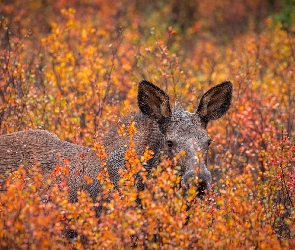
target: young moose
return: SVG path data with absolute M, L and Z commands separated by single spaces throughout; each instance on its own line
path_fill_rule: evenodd
M 171 159 L 183 149 L 185 153 L 176 164 L 182 167 L 182 182 L 186 187 L 193 183 L 193 179 L 199 179 L 198 193 L 202 195 L 205 189 L 210 189 L 211 175 L 206 166 L 207 153 L 211 140 L 207 133 L 206 128 L 209 121 L 219 119 L 230 107 L 232 96 L 232 83 L 227 81 L 217 85 L 204 94 L 196 111 L 192 114 L 177 107 L 171 110 L 168 95 L 159 88 L 148 81 L 144 80 L 139 83 L 138 96 L 138 105 L 141 111 L 133 116 L 137 131 L 133 139 L 136 145 L 136 153 L 142 156 L 147 146 L 154 152 L 153 158 L 143 164 L 148 171 L 159 164 L 161 155 L 165 155 Z M 15 169 L 21 165 L 29 167 L 39 162 L 45 174 L 50 172 L 56 167 L 58 163 L 62 164 L 66 160 L 69 166 L 69 176 L 68 181 L 70 202 L 76 202 L 78 188 L 87 191 L 94 201 L 100 192 L 101 186 L 96 177 L 102 169 L 100 161 L 93 150 L 61 140 L 55 135 L 43 130 L 32 130 L 23 132 L 18 132 L 0 136 L 0 179 L 0 186 L 5 184 L 5 174 L 11 169 Z M 110 179 L 117 188 L 120 179 L 119 170 L 125 168 L 125 162 L 124 158 L 126 147 L 129 139 L 119 136 L 115 127 L 105 139 L 104 144 L 108 157 L 106 161 Z M 141 191 L 144 187 L 138 174 L 137 188 Z M 92 184 L 87 184 L 84 178 L 85 174 L 92 179 Z M 120 125 L 130 123 L 130 118 L 122 121 Z M 197 152 L 201 152 L 202 159 L 196 159 Z

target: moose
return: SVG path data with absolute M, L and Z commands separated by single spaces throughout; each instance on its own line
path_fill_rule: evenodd
M 201 195 L 210 188 L 212 177 L 206 165 L 208 148 L 212 140 L 208 135 L 206 128 L 208 123 L 223 116 L 230 106 L 232 97 L 232 83 L 228 81 L 220 83 L 205 93 L 201 99 L 197 110 L 193 113 L 185 111 L 180 107 L 171 108 L 168 95 L 158 87 L 146 80 L 142 80 L 139 84 L 138 91 L 138 104 L 140 112 L 133 115 L 137 132 L 134 136 L 135 148 L 138 155 L 142 155 L 148 146 L 154 153 L 152 158 L 144 163 L 144 167 L 149 171 L 160 163 L 162 154 L 171 159 L 183 149 L 186 153 L 178 160 L 177 165 L 181 167 L 181 180 L 183 185 L 188 187 L 194 183 L 193 179 L 198 179 L 198 190 Z M 69 167 L 68 184 L 70 202 L 77 202 L 77 191 L 81 189 L 89 193 L 94 202 L 101 191 L 102 186 L 96 177 L 103 168 L 100 160 L 94 150 L 65 141 L 59 139 L 56 135 L 44 130 L 30 130 L 22 132 L 17 132 L 0 136 L 0 185 L 4 185 L 9 170 L 16 169 L 21 165 L 29 168 L 37 162 L 42 168 L 44 173 L 50 173 L 59 164 L 67 160 Z M 119 169 L 126 169 L 124 156 L 127 148 L 123 145 L 128 144 L 128 138 L 124 138 L 118 135 L 117 129 L 113 127 L 103 142 L 107 155 L 106 164 L 111 182 L 119 189 L 118 185 L 120 178 Z M 130 117 L 119 121 L 119 125 L 130 123 Z M 87 184 L 82 175 L 88 175 L 93 181 Z M 137 188 L 141 190 L 145 187 L 138 178 Z M 203 158 L 196 160 L 196 155 L 199 151 Z M 81 170 L 81 175 L 76 173 Z

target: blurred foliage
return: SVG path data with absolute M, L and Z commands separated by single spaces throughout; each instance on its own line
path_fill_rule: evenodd
M 132 139 L 135 129 L 128 130 L 131 140 L 127 155 L 130 171 L 121 174 L 126 183 L 122 187 L 123 199 L 113 192 L 113 200 L 105 205 L 107 209 L 98 219 L 92 209 L 99 204 L 90 203 L 87 194 L 79 193 L 79 203 L 71 204 L 67 202 L 67 187 L 54 185 L 54 178 L 62 178 L 63 173 L 56 172 L 46 180 L 42 179 L 40 170 L 33 168 L 29 177 L 22 168 L 9 179 L 9 189 L 0 195 L 0 243 L 2 248 L 16 249 L 55 248 L 136 248 L 211 248 L 226 249 L 273 248 L 292 249 L 295 245 L 294 176 L 295 158 L 295 87 L 295 50 L 293 1 L 258 0 L 254 1 L 237 1 L 219 0 L 214 2 L 196 1 L 88 1 L 37 1 L 8 0 L 0 2 L 0 134 L 32 128 L 43 128 L 55 133 L 61 138 L 83 145 L 94 146 L 101 149 L 100 140 L 118 118 L 136 110 L 137 83 L 145 77 L 168 92 L 173 103 L 179 103 L 191 112 L 196 109 L 201 96 L 210 87 L 224 80 L 231 80 L 234 85 L 234 99 L 228 115 L 208 126 L 209 135 L 215 140 L 211 148 L 209 157 L 215 185 L 212 192 L 203 201 L 194 199 L 196 190 L 191 190 L 188 197 L 184 197 L 179 189 L 179 174 L 171 162 L 163 162 L 151 176 L 144 176 L 147 189 L 139 194 L 144 208 L 136 206 L 137 195 L 134 185 L 133 172 L 141 169 L 141 159 L 149 156 L 149 151 L 143 156 L 136 156 Z M 78 231 L 78 237 L 70 242 L 66 240 L 63 233 L 66 227 Z M 106 173 L 100 176 L 106 184 L 106 195 L 112 188 L 105 178 Z
M 283 27 L 286 29 L 290 29 L 295 20 L 295 1 L 293 0 L 284 0 L 282 4 L 282 8 L 280 12 L 274 15 L 275 21 L 278 22 L 282 23 Z

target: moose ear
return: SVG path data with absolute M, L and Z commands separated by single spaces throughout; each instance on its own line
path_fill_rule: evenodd
M 165 118 L 169 117 L 171 114 L 171 112 L 169 100 L 169 96 L 162 90 L 148 81 L 144 80 L 143 80 L 139 83 L 138 96 L 138 105 L 142 113 L 149 117 L 149 118 L 154 119 L 160 122 Z
M 231 103 L 232 95 L 232 83 L 228 81 L 225 81 L 215 86 L 205 93 L 201 99 L 200 103 L 197 110 L 198 115 L 200 116 L 202 121 L 207 125 L 209 121 L 218 119 L 219 118 L 229 109 Z

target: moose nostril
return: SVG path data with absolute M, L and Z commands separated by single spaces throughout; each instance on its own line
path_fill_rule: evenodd
M 167 144 L 170 149 L 173 145 L 173 142 L 170 140 L 169 141 L 168 139 Z
M 196 176 L 193 171 L 190 171 L 183 176 L 183 180 L 186 187 L 186 189 L 190 189 L 190 188 L 192 185 L 196 187 L 197 189 L 197 196 L 198 198 L 202 198 L 204 196 L 207 189 L 207 184 L 205 180 L 201 178 L 197 177 Z
M 204 181 L 200 181 L 198 182 L 197 193 L 197 197 L 202 198 L 205 194 L 205 190 L 206 192 L 207 187 L 206 183 Z

